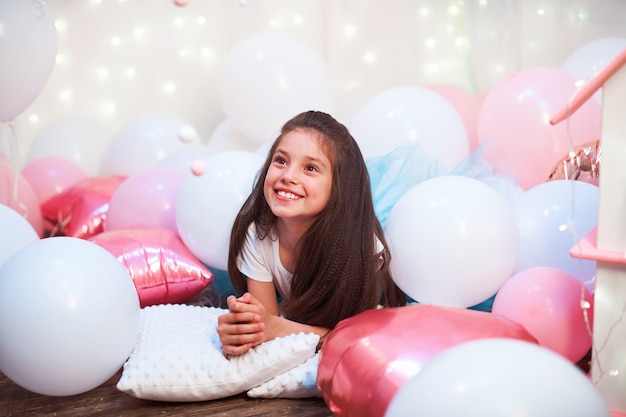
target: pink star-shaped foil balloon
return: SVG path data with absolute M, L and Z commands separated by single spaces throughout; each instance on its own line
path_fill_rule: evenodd
M 93 237 L 89 240 L 104 248 L 116 257 L 126 268 L 132 278 L 138 293 L 141 307 L 158 304 L 177 303 L 183 303 L 198 293 L 213 281 L 213 274 L 189 251 L 180 238 L 167 228 L 142 228 L 140 229 L 123 229 L 103 232 Z
M 105 177 L 90 177 L 82 180 L 62 192 L 50 198 L 41 204 L 42 215 L 46 223 L 46 231 L 49 236 L 65 236 L 76 237 L 85 239 L 98 234 L 104 231 L 104 224 L 112 195 L 126 178 L 122 176 L 107 176 Z

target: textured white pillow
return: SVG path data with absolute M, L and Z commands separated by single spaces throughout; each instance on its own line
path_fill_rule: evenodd
M 321 393 L 318 388 L 316 379 L 319 360 L 319 352 L 296 367 L 286 372 L 276 376 L 270 380 L 248 391 L 247 395 L 251 397 L 260 398 L 299 398 L 322 397 Z
M 216 329 L 218 316 L 228 311 L 220 308 L 175 304 L 147 306 L 141 310 L 141 324 L 138 339 L 125 365 L 116 389 L 141 399 L 182 402 L 209 400 L 226 397 L 247 391 L 299 365 L 314 356 L 319 335 L 302 333 L 279 338 L 263 343 L 242 355 L 228 358 L 224 356 Z

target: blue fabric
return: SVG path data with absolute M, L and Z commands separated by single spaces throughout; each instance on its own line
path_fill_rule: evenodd
M 437 159 L 427 154 L 417 145 L 411 145 L 397 148 L 390 153 L 380 156 L 368 158 L 366 164 L 369 174 L 375 212 L 383 228 L 395 203 L 411 188 L 423 181 L 445 173 L 445 166 Z
M 399 147 L 386 155 L 367 158 L 366 164 L 370 177 L 370 182 L 375 212 L 383 228 L 391 211 L 398 200 L 409 190 L 423 181 L 442 175 L 454 175 L 470 177 L 481 181 L 492 187 L 509 203 L 513 203 L 523 192 L 517 185 L 516 179 L 506 178 L 494 173 L 492 164 L 483 158 L 484 148 L 490 144 L 486 142 L 471 153 L 463 160 L 449 171 L 441 161 L 423 151 L 417 144 Z

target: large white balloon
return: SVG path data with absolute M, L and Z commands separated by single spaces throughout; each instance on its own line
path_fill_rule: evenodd
M 593 40 L 583 44 L 570 53 L 562 64 L 560 68 L 576 77 L 577 81 L 581 83 L 585 83 L 598 73 L 622 51 L 626 48 L 626 38 L 612 37 L 607 37 Z M 594 94 L 596 99 L 601 100 L 601 90 Z
M 571 417 L 610 417 L 609 410 L 592 383 L 577 367 L 559 355 L 546 348 L 519 340 L 493 338 L 468 342 L 452 347 L 433 358 L 418 374 L 401 387 L 392 400 L 384 417 L 409 417 L 418 416 L 439 417 L 462 416 L 521 416 L 544 417 L 566 416 Z
M 258 142 L 253 141 L 247 138 L 239 131 L 237 129 L 231 119 L 226 118 L 213 131 L 208 141 L 208 146 L 220 152 L 237 150 L 244 151 L 252 151 L 259 146 Z M 273 142 L 275 138 L 273 137 L 267 139 L 268 141 Z
M 29 244 L 39 240 L 39 236 L 37 232 L 29 222 L 19 213 L 7 205 L 0 204 L 0 230 L 2 230 L 2 238 L 0 238 L 0 267 L 16 252 Z
M 54 19 L 44 2 L 38 2 L 30 0 L 13 0 L 0 2 L 0 95 L 0 121 L 12 120 L 23 112 L 40 94 L 47 82 L 54 68 L 57 50 L 57 35 Z
M 332 102 L 329 76 L 325 63 L 313 49 L 295 39 L 280 33 L 268 32 L 253 35 L 238 43 L 226 57 L 218 83 L 218 89 L 221 106 L 236 128 L 248 138 L 259 143 L 275 139 L 278 135 L 281 127 L 286 121 L 302 111 L 317 110 L 332 112 Z
M 385 226 L 385 234 L 390 247 L 391 257 L 390 266 L 394 281 L 407 295 L 420 302 L 455 307 L 468 307 L 481 303 L 493 295 L 512 274 L 517 258 L 519 246 L 519 236 L 512 209 L 498 192 L 479 180 L 461 176 L 441 176 L 424 181 L 412 188 L 400 198 L 391 211 Z
M 515 273 L 529 268 L 543 266 L 556 268 L 567 272 L 575 276 L 583 283 L 591 282 L 595 276 L 596 261 L 576 259 L 570 255 L 570 249 L 598 224 L 599 187 L 582 181 L 568 180 L 557 180 L 540 184 L 526 191 L 513 205 L 513 211 L 518 225 L 520 240 L 520 250 Z
M 112 139 L 112 134 L 101 124 L 87 117 L 81 116 L 71 116 L 58 119 L 46 126 L 38 133 L 30 147 L 28 158 L 29 162 L 44 157 L 61 157 L 71 160 L 84 170 L 89 176 L 96 176 L 104 174 L 106 151 Z
M 50 237 L 30 244 L 15 254 L 0 267 L 0 370 L 10 379 L 24 388 L 43 395 L 66 396 L 82 393 L 101 385 L 117 372 L 128 357 L 137 337 L 139 328 L 139 299 L 131 277 L 121 263 L 104 248 L 83 239 L 68 237 Z
M 366 158 L 387 154 L 400 146 L 417 143 L 425 152 L 443 162 L 449 171 L 469 154 L 469 143 L 468 134 L 461 116 L 453 106 L 439 94 L 426 88 L 407 86 L 388 89 L 376 95 L 363 104 L 350 124 L 350 129 Z
M 255 153 L 240 151 L 220 152 L 205 159 L 205 172 L 198 176 L 188 176 L 181 185 L 176 203 L 176 221 L 180 237 L 192 253 L 205 264 L 221 270 L 227 270 L 228 252 L 231 229 L 237 213 L 252 190 L 253 185 L 264 159 Z
M 169 154 L 187 145 L 201 143 L 200 138 L 196 136 L 187 136 L 190 126 L 176 117 L 166 114 L 150 113 L 135 118 L 122 127 L 114 136 L 108 148 L 106 159 L 106 173 L 112 175 L 124 175 L 129 176 L 154 167 Z
M 197 160 L 202 160 L 218 152 L 216 149 L 202 144 L 188 144 L 172 152 L 165 156 L 156 166 L 157 168 L 170 169 L 176 170 L 185 174 L 191 174 L 193 162 Z

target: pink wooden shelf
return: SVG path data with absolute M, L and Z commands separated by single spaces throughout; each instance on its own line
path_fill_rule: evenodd
M 576 258 L 622 264 L 626 264 L 626 253 L 621 252 L 601 250 L 597 248 L 597 227 L 592 230 L 574 246 L 570 250 L 570 255 Z

